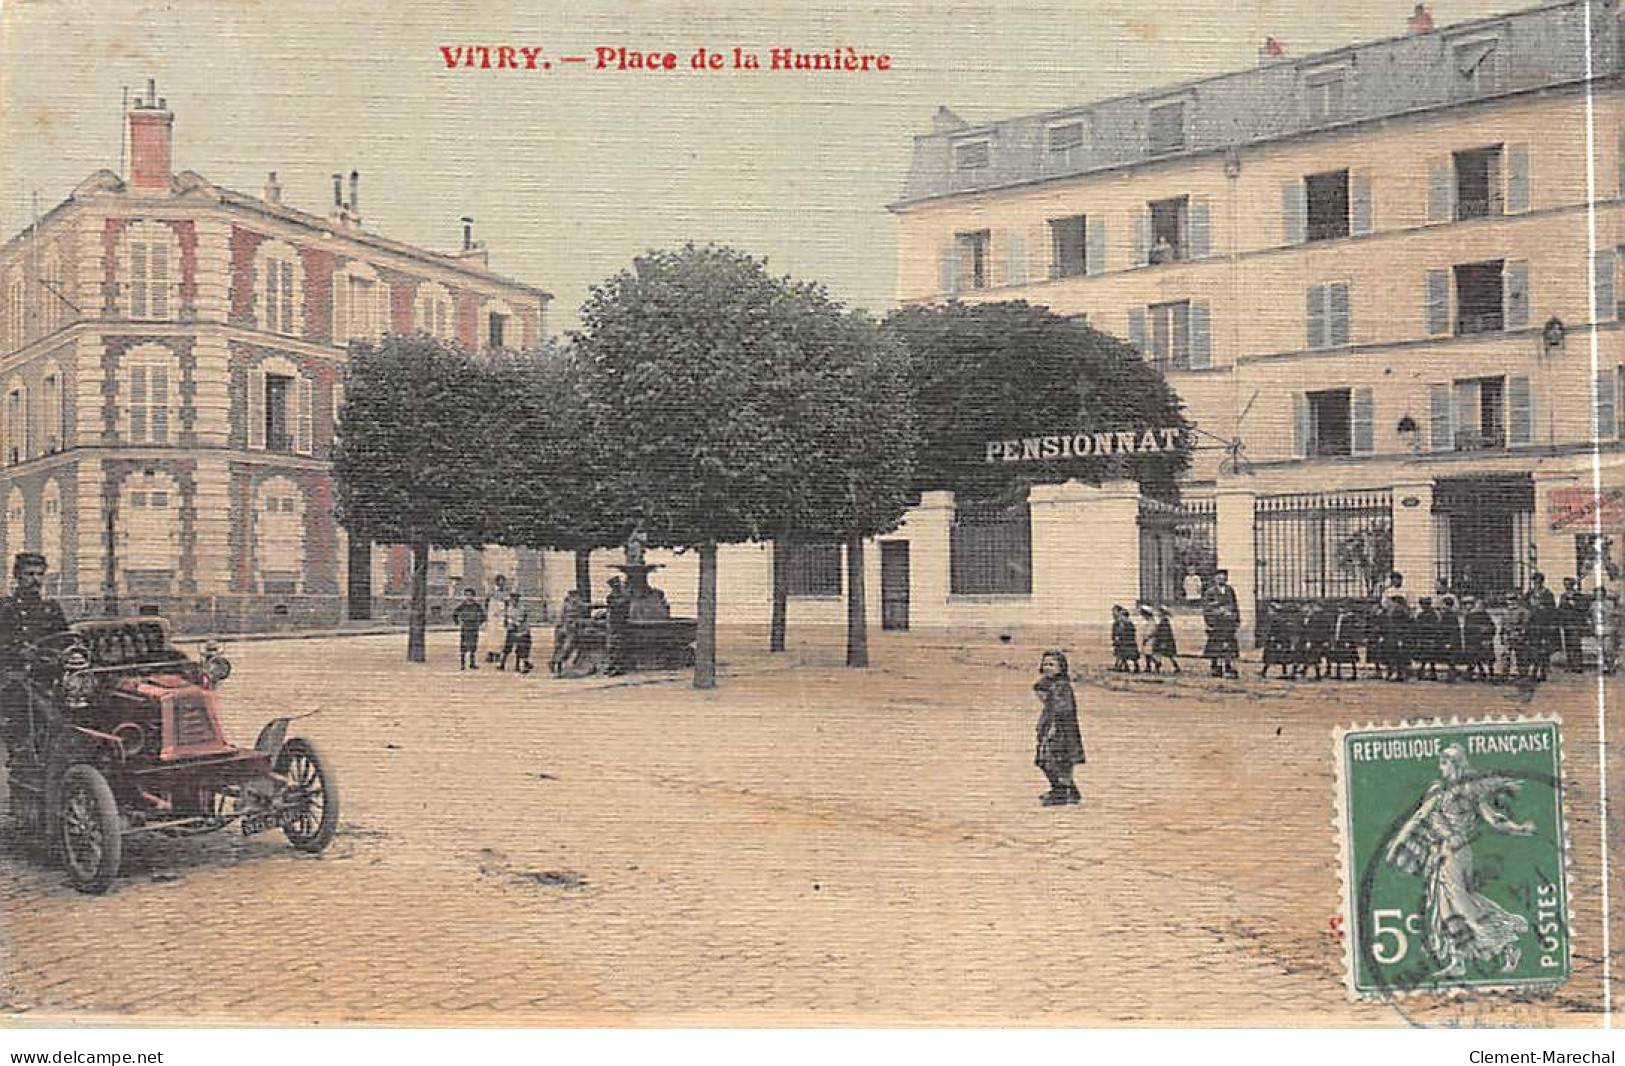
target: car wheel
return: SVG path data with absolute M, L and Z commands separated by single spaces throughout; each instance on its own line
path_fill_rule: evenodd
M 336 781 L 313 743 L 300 737 L 285 742 L 277 755 L 275 771 L 289 780 L 281 792 L 284 802 L 294 799 L 298 807 L 283 824 L 283 831 L 291 846 L 298 850 L 311 853 L 320 852 L 332 841 L 338 827 L 339 807 Z
M 122 847 L 122 827 L 117 804 L 107 780 L 100 771 L 91 765 L 80 763 L 69 767 L 62 781 L 58 822 L 63 860 L 75 886 L 80 892 L 100 894 L 110 886 L 119 869 Z

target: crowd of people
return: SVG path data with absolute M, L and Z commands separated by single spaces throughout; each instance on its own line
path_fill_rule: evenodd
M 532 613 L 519 592 L 509 590 L 505 576 L 498 575 L 489 594 L 482 600 L 473 587 L 466 587 L 460 600 L 452 612 L 452 620 L 459 626 L 459 669 L 480 669 L 483 648 L 483 662 L 505 672 L 511 658 L 515 673 L 527 674 L 533 671 L 532 648 Z
M 1575 578 L 1565 578 L 1562 594 L 1554 594 L 1542 573 L 1531 574 L 1529 588 L 1493 597 L 1456 592 L 1442 579 L 1433 595 L 1409 600 L 1401 573 L 1394 572 L 1375 598 L 1264 602 L 1258 636 L 1262 659 L 1259 677 L 1267 677 L 1272 668 L 1284 679 L 1360 678 L 1362 662 L 1375 677 L 1397 682 L 1411 680 L 1547 681 L 1555 658 L 1572 672 L 1586 668 L 1589 639 L 1597 668 L 1611 673 L 1617 667 L 1622 617 L 1620 600 L 1605 589 L 1585 593 Z M 1140 605 L 1141 628 L 1126 607 L 1112 607 L 1113 671 L 1160 673 L 1166 661 L 1178 672 L 1178 653 L 1168 608 Z M 1203 650 L 1213 676 L 1238 678 L 1240 609 L 1225 572 L 1220 570 L 1200 595 L 1207 640 Z

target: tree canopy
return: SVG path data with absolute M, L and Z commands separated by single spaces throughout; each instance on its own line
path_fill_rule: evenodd
M 950 489 L 968 496 L 993 497 L 1021 484 L 1059 482 L 1074 477 L 1092 484 L 1115 479 L 1135 479 L 1149 495 L 1171 496 L 1178 476 L 1189 466 L 1188 446 L 1171 452 L 1115 454 L 1020 462 L 987 462 L 985 448 L 990 441 L 1073 432 L 1172 427 L 1190 433 L 1178 396 L 1134 348 L 1102 332 L 1023 301 L 907 308 L 890 314 L 884 325 L 911 353 L 914 370 L 914 404 L 920 439 L 914 479 L 919 490 Z

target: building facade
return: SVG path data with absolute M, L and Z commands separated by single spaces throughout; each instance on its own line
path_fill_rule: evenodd
M 932 492 L 899 533 L 914 558 L 908 588 L 916 622 L 1012 625 L 1102 619 L 1110 602 L 1187 604 L 1216 567 L 1228 568 L 1250 625 L 1261 601 L 1368 595 L 1392 565 L 1423 595 L 1445 585 L 1492 596 L 1525 587 L 1532 571 L 1601 581 L 1601 558 L 1620 564 L 1617 532 L 1597 531 L 1594 513 L 1618 526 L 1621 449 L 1625 298 L 1625 91 L 1621 84 L 1621 18 L 1615 3 L 1566 2 L 1440 29 L 1418 18 L 1406 34 L 1299 59 L 1262 53 L 1258 68 L 1073 107 L 973 126 L 942 108 L 931 132 L 917 137 L 902 199 L 891 206 L 899 231 L 899 299 L 905 304 L 1026 299 L 1125 339 L 1166 375 L 1200 433 L 1179 503 L 1142 500 L 1133 485 L 1035 487 L 1025 501 L 960 501 Z
M 172 114 L 150 85 L 128 113 L 129 176 L 100 170 L 0 250 L 0 437 L 1 551 L 38 550 L 51 561 L 51 588 L 77 616 L 112 611 L 163 613 L 185 629 L 220 631 L 327 624 L 394 611 L 406 594 L 409 567 L 403 549 L 349 543 L 335 520 L 330 465 L 349 342 L 420 329 L 475 349 L 530 346 L 544 336 L 548 293 L 492 274 L 484 251 L 465 236 L 463 252 L 446 256 L 385 239 L 361 227 L 358 174 L 335 178 L 333 211 L 324 218 L 284 205 L 273 173 L 261 198 L 218 187 L 192 171 L 174 172 L 171 161 Z M 483 577 L 479 552 L 437 558 L 440 583 Z M 540 586 L 538 558 L 510 553 L 494 565 Z

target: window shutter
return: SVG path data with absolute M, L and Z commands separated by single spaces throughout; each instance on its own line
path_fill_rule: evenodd
M 1293 394 L 1294 411 L 1293 428 L 1293 453 L 1295 458 L 1307 458 L 1312 450 L 1312 425 L 1307 394 L 1299 392 Z
M 1307 330 L 1306 347 L 1312 351 L 1327 347 L 1327 286 L 1317 285 L 1307 289 L 1307 306 L 1306 310 Z
M 1507 378 L 1508 441 L 1509 445 L 1529 445 L 1533 438 L 1533 407 L 1530 381 L 1528 377 L 1519 376 Z
M 1209 204 L 1205 200 L 1194 203 L 1190 211 L 1190 257 L 1196 259 L 1207 258 L 1211 253 L 1211 216 Z
M 1372 209 L 1370 175 L 1362 172 L 1351 175 L 1351 216 L 1350 223 L 1351 233 L 1356 236 L 1369 235 L 1372 231 Z
M 1428 270 L 1424 298 L 1425 326 L 1427 334 L 1434 335 L 1449 332 L 1449 272 L 1445 270 Z
M 1594 386 L 1594 441 L 1600 441 L 1618 436 L 1617 408 L 1617 396 L 1618 378 L 1617 371 L 1610 371 L 1596 375 Z
M 342 368 L 334 379 L 331 392 L 332 406 L 332 432 L 334 442 L 338 439 L 342 418 L 345 388 Z
M 147 372 L 144 366 L 132 366 L 129 372 L 129 388 L 127 408 L 128 438 L 131 443 L 144 443 L 147 439 Z
M 1189 344 L 1190 348 L 1189 365 L 1192 370 L 1206 369 L 1212 366 L 1211 353 L 1211 330 L 1209 305 L 1205 302 L 1191 302 L 1189 312 Z
M 275 260 L 264 258 L 264 294 L 263 304 L 258 319 L 260 328 L 268 332 L 276 331 L 278 301 L 277 296 L 278 280 L 279 276 Z
M 1620 197 L 1625 198 L 1625 128 L 1621 128 L 1618 137 L 1618 145 L 1617 162 L 1618 166 L 1617 187 L 1617 193 Z
M 1448 451 L 1454 448 L 1453 404 L 1452 389 L 1450 384 L 1434 384 L 1429 386 L 1430 400 L 1430 428 L 1429 445 L 1431 451 Z
M 1151 244 L 1151 215 L 1147 212 L 1137 216 L 1135 222 L 1134 266 L 1143 266 L 1149 264 L 1149 255 Z
M 1303 243 L 1306 237 L 1307 209 L 1307 192 L 1302 180 L 1282 184 L 1283 242 L 1290 245 Z
M 1453 386 L 1453 422 L 1451 427 L 1453 434 L 1458 435 L 1468 432 L 1481 433 L 1485 428 L 1482 423 L 1481 392 L 1478 381 L 1474 380 L 1456 381 Z
M 130 274 L 129 285 L 131 318 L 142 319 L 148 317 L 148 280 L 147 243 L 133 240 L 130 244 Z
M 281 265 L 281 284 L 282 312 L 281 331 L 288 334 L 293 334 L 295 327 L 295 313 L 293 289 L 293 267 L 291 262 L 284 261 Z
M 302 375 L 297 380 L 297 429 L 296 452 L 309 455 L 312 451 L 314 401 L 312 378 Z
M 1091 216 L 1086 218 L 1086 270 L 1089 275 L 1103 273 L 1107 268 L 1107 242 L 1106 229 L 1104 220 Z
M 1503 293 L 1504 297 L 1504 328 L 1509 330 L 1526 328 L 1529 324 L 1530 295 L 1529 290 L 1528 263 L 1521 261 L 1507 262 L 1504 271 Z
M 1135 308 L 1129 312 L 1129 344 L 1142 354 L 1146 351 L 1146 339 L 1147 327 L 1146 310 L 1142 308 Z
M 334 280 L 334 316 L 332 340 L 335 344 L 344 344 L 351 335 L 350 325 L 351 309 L 351 280 L 342 274 L 337 274 Z
M 949 295 L 957 294 L 959 290 L 957 246 L 951 242 L 940 252 L 940 288 L 942 293 Z
M 161 444 L 168 444 L 168 410 L 169 390 L 166 367 L 151 367 L 148 372 L 149 406 L 149 438 L 152 443 Z
M 1351 343 L 1352 327 L 1351 288 L 1348 283 L 1338 283 L 1327 286 L 1328 296 L 1328 342 L 1333 347 L 1344 346 Z
M 1008 262 L 1006 276 L 1006 284 L 1012 286 L 1026 285 L 1027 279 L 1027 249 L 1024 235 L 1018 232 L 1012 232 L 1007 235 L 1007 248 Z
M 22 391 L 22 414 L 24 431 L 22 437 L 23 458 L 27 459 L 37 454 L 35 424 L 29 400 L 29 390 L 25 387 Z
M 1374 453 L 1374 405 L 1373 390 L 1367 387 L 1353 389 L 1351 396 L 1351 449 L 1354 454 L 1368 455 Z
M 266 409 L 266 376 L 262 369 L 255 368 L 249 371 L 249 389 L 247 419 L 247 438 L 249 448 L 265 449 L 266 445 L 265 433 Z
M 1453 165 L 1449 160 L 1434 162 L 1431 167 L 1427 212 L 1428 222 L 1443 222 L 1451 220 L 1454 212 Z
M 1615 295 L 1615 253 L 1613 249 L 1604 249 L 1596 252 L 1594 258 L 1593 321 L 1608 321 L 1617 318 L 1617 311 Z
M 1506 212 L 1511 213 L 1520 213 L 1530 210 L 1530 189 L 1529 156 L 1527 145 L 1510 145 L 1506 151 Z
M 161 242 L 155 242 L 151 246 L 150 304 L 153 317 L 159 319 L 167 319 L 170 314 L 168 306 L 169 287 L 168 254 L 168 246 Z

